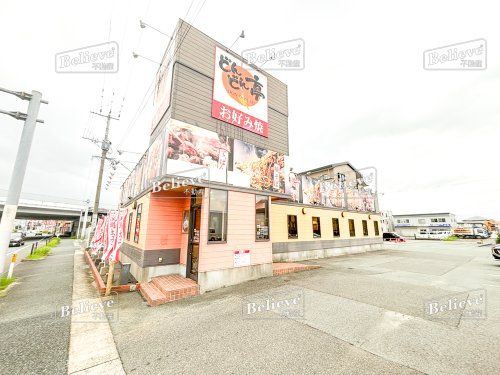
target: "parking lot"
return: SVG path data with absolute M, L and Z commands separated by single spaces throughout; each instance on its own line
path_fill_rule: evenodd
M 489 374 L 500 372 L 500 359 L 497 345 L 500 340 L 500 263 L 492 260 L 489 247 L 480 247 L 474 242 L 411 241 L 403 244 L 390 244 L 382 251 L 312 261 L 308 263 L 321 265 L 321 269 L 259 280 L 207 293 L 201 296 L 153 308 L 147 307 L 138 293 L 120 295 L 120 314 L 112 329 L 126 373 L 253 373 L 257 371 L 273 373 L 417 373 L 440 374 L 472 373 Z M 479 316 L 467 316 L 467 309 L 450 309 L 436 316 L 429 313 L 429 304 L 477 297 L 477 293 L 482 294 L 485 302 L 474 306 Z M 287 318 L 276 311 L 252 312 L 267 299 L 275 302 L 288 300 L 293 308 Z

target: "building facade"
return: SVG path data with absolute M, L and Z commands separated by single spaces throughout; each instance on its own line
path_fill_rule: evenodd
M 457 226 L 457 222 L 454 214 L 450 213 L 426 213 L 422 214 L 393 215 L 394 224 L 396 233 L 404 237 L 420 239 L 435 239 L 444 238 L 451 235 L 453 228 Z
M 121 188 L 121 205 L 128 213 L 125 239 L 121 249 L 121 262 L 130 263 L 131 274 L 142 284 L 157 276 L 178 275 L 197 281 L 201 292 L 266 276 L 272 276 L 272 261 L 308 259 L 345 253 L 379 249 L 381 245 L 380 226 L 373 192 L 357 186 L 342 186 L 310 173 L 294 174 L 288 164 L 288 86 L 266 72 L 248 64 L 239 56 L 181 19 L 177 25 L 157 76 L 154 104 L 155 108 L 149 147 Z M 359 172 L 350 166 L 354 175 Z

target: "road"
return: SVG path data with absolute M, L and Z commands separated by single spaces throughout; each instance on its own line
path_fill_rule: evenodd
M 321 269 L 259 280 L 207 293 L 201 296 L 152 308 L 147 306 L 137 292 L 120 295 L 120 313 L 118 321 L 112 323 L 112 330 L 125 371 L 129 374 L 175 374 L 179 373 L 230 374 L 270 373 L 275 374 L 307 373 L 352 374 L 487 374 L 500 373 L 500 263 L 492 260 L 489 247 L 480 247 L 470 242 L 411 241 L 403 244 L 390 244 L 382 251 L 311 261 L 306 263 L 321 265 Z M 249 304 L 262 302 L 263 296 L 272 300 L 304 301 L 298 308 L 299 314 L 288 318 L 272 313 L 250 315 Z M 479 318 L 467 317 L 470 308 L 447 310 L 437 317 L 428 310 L 428 302 L 457 301 L 464 297 L 470 302 L 474 293 L 483 295 L 486 304 L 478 305 Z
M 73 287 L 73 270 L 74 248 L 72 240 L 63 240 L 60 245 L 54 248 L 51 255 L 44 260 L 24 262 L 15 267 L 15 275 L 17 284 L 10 289 L 5 297 L 0 298 L 0 340 L 2 344 L 0 352 L 0 374 L 16 375 L 21 374 L 66 374 L 70 335 L 71 319 L 67 318 L 56 317 L 56 311 L 60 311 L 63 306 L 71 306 Z
M 20 262 L 30 254 L 33 243 L 39 241 L 39 246 L 43 246 L 45 243 L 45 239 L 43 237 L 25 240 L 25 245 L 18 247 L 9 247 L 7 251 L 5 269 L 7 270 L 10 265 L 11 261 L 11 256 L 15 253 L 17 254 L 16 265 L 17 267 Z

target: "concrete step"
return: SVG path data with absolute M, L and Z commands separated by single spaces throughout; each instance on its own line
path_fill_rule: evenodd
M 160 289 L 157 288 L 154 284 L 150 282 L 151 283 L 141 283 L 140 292 L 143 297 L 147 302 L 148 306 L 156 306 L 167 302 L 165 296 Z

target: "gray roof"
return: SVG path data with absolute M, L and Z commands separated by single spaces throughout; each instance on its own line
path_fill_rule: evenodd
M 357 169 L 350 164 L 350 162 L 346 161 L 345 162 L 341 162 L 332 164 L 326 165 L 322 167 L 312 169 L 308 170 L 299 173 L 297 173 L 301 175 L 304 174 L 308 174 L 318 172 L 329 169 L 331 169 L 338 166 L 347 165 L 357 173 L 359 173 Z
M 417 216 L 429 216 L 446 215 L 454 215 L 451 213 L 448 212 L 444 213 L 429 213 L 411 214 L 396 214 L 392 216 L 394 217 L 400 217 Z
M 478 216 L 474 216 L 463 220 L 464 221 L 481 221 L 492 220 L 484 217 Z

